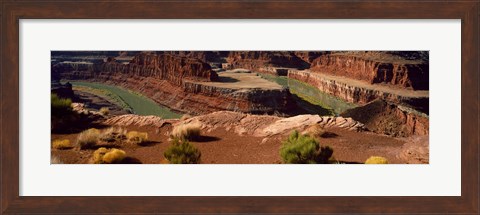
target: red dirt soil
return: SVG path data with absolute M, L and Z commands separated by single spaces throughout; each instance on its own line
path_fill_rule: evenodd
M 279 153 L 282 140 L 286 138 L 286 134 L 272 136 L 264 141 L 264 137 L 240 136 L 232 131 L 227 131 L 220 128 L 207 133 L 203 133 L 203 141 L 199 142 L 191 142 L 202 152 L 201 161 L 202 164 L 277 164 L 282 163 Z M 369 156 L 382 156 L 387 158 L 390 163 L 405 163 L 408 162 L 398 156 L 405 142 L 398 139 L 369 132 L 358 132 L 335 128 L 329 128 L 325 130 L 338 136 L 327 138 L 321 138 L 319 141 L 322 146 L 329 146 L 333 148 L 334 152 L 333 156 L 338 162 L 355 163 L 363 163 Z M 131 159 L 146 164 L 150 164 L 169 163 L 164 159 L 163 154 L 170 145 L 168 138 L 168 134 L 172 131 L 172 126 L 168 124 L 160 128 L 131 126 L 125 127 L 129 131 L 134 130 L 144 132 L 148 132 L 149 138 L 152 142 L 146 146 L 140 146 L 124 143 L 115 147 L 124 150 Z M 84 150 L 80 150 L 76 148 L 64 150 L 52 149 L 52 155 L 58 158 L 62 163 L 89 163 L 95 149 Z M 52 140 L 61 139 L 68 139 L 74 144 L 78 134 L 52 134 Z

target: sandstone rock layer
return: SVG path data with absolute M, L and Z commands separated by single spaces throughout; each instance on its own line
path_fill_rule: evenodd
M 342 76 L 365 81 L 371 84 L 382 83 L 404 88 L 408 88 L 416 90 L 428 90 L 428 81 L 429 71 L 428 64 L 421 62 L 394 59 L 387 61 L 383 59 L 371 59 L 354 55 L 342 54 L 329 54 L 327 55 L 323 55 L 313 60 L 310 70 L 316 72 L 324 73 L 333 75 Z

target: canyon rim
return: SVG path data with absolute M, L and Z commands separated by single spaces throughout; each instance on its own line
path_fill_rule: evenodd
M 51 164 L 429 164 L 429 51 L 210 51 L 51 51 Z

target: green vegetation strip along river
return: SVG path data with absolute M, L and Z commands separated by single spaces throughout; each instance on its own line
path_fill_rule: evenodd
M 294 79 L 291 79 L 285 76 L 277 76 L 266 74 L 259 74 L 264 78 L 268 80 L 273 81 L 285 87 L 288 87 L 291 93 L 298 96 L 302 100 L 314 105 L 319 106 L 332 112 L 336 115 L 340 114 L 346 110 L 356 107 L 356 105 L 342 100 L 334 96 L 325 93 L 310 85 Z
M 83 86 L 101 90 L 109 92 L 117 96 L 130 107 L 134 114 L 143 115 L 154 115 L 159 116 L 165 119 L 179 118 L 183 115 L 172 111 L 166 107 L 161 106 L 154 101 L 136 92 L 134 92 L 115 86 L 98 83 L 86 82 L 73 81 L 69 82 L 74 86 Z

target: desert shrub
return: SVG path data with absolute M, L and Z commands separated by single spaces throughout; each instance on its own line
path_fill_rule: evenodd
M 101 135 L 99 130 L 94 128 L 93 128 L 83 131 L 78 135 L 77 140 L 77 144 L 80 148 L 81 149 L 86 149 L 91 148 L 95 146 L 99 140 Z
M 123 161 L 126 157 L 126 155 L 125 151 L 113 148 L 114 149 L 107 149 L 103 147 L 102 147 L 98 149 L 93 153 L 93 157 L 92 159 L 94 164 L 110 164 L 119 163 Z
M 388 164 L 388 160 L 386 158 L 378 156 L 372 156 L 368 158 L 365 162 L 365 164 Z
M 195 146 L 184 139 L 174 138 L 172 141 L 172 145 L 164 152 L 164 156 L 166 160 L 168 160 L 169 163 L 174 164 L 195 164 L 200 163 L 201 153 Z
M 139 144 L 139 145 L 148 141 L 148 133 L 145 132 L 131 131 L 127 133 L 126 137 L 127 139 L 130 143 Z
M 61 160 L 61 159 L 55 156 L 52 156 L 51 159 L 51 164 L 64 164 Z
M 126 154 L 125 151 L 117 149 L 113 148 L 115 149 L 112 149 L 103 156 L 103 159 L 104 163 L 110 163 L 108 164 L 114 163 L 118 163 L 122 161 L 126 158 Z
M 99 112 L 104 116 L 108 115 L 109 113 L 109 108 L 107 107 L 104 107 L 100 108 Z
M 108 151 L 109 150 L 103 147 L 99 148 L 93 153 L 93 163 L 98 164 L 103 163 L 103 158 L 104 156 Z
M 65 139 L 63 140 L 54 140 L 52 143 L 53 148 L 58 149 L 67 149 L 72 147 L 70 141 L 71 140 Z
M 333 155 L 333 150 L 329 147 L 320 147 L 319 143 L 314 138 L 307 135 L 301 135 L 295 129 L 288 138 L 288 139 L 284 141 L 282 146 L 280 150 L 280 154 L 284 162 L 284 163 L 295 164 L 307 164 L 324 163 L 328 163 L 329 158 Z
M 122 129 L 124 128 L 117 127 L 119 128 L 110 127 L 110 128 L 103 130 L 101 134 L 100 140 L 107 142 L 118 142 L 126 139 L 126 130 Z
M 71 106 L 72 102 L 71 99 L 64 99 L 59 97 L 55 94 L 51 94 L 51 110 L 52 116 L 58 116 L 56 117 L 67 115 L 65 114 L 70 114 L 72 109 Z
M 182 124 L 175 126 L 172 132 L 172 137 L 175 138 L 186 140 L 193 140 L 198 139 L 201 135 L 201 124 L 199 123 L 193 123 L 189 124 Z

